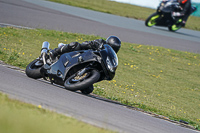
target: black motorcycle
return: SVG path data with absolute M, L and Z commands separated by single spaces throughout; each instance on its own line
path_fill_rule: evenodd
M 49 53 L 50 52 L 49 45 L 51 45 L 47 42 L 43 42 L 41 53 L 41 56 L 30 63 L 26 68 L 26 75 L 31 78 L 37 79 L 42 78 L 49 81 L 53 84 L 53 83 L 64 86 L 67 90 L 75 91 L 79 90 L 84 94 L 88 94 L 92 92 L 94 88 L 93 89 L 93 84 L 100 81 L 105 80 L 111 80 L 115 77 L 115 72 L 118 66 L 118 59 L 117 55 L 110 45 L 106 45 L 108 44 L 101 45 L 99 49 L 97 50 L 85 50 L 75 51 L 63 54 L 55 59 L 56 60 L 52 60 Z
M 179 3 L 178 4 L 177 0 L 162 0 L 159 6 L 158 7 L 156 12 L 151 15 L 146 19 L 145 24 L 146 26 L 151 27 L 155 25 L 156 26 L 160 26 L 169 27 L 167 28 L 171 31 L 175 31 L 179 30 L 182 26 L 182 18 L 180 17 L 173 17 L 172 14 L 173 12 L 177 12 L 181 11 L 181 9 Z M 191 13 L 193 13 L 196 9 L 194 6 L 191 10 Z

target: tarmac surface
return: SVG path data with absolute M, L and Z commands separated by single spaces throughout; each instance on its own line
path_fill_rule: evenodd
M 11 25 L 33 28 L 39 28 L 57 30 L 78 33 L 98 35 L 103 37 L 107 37 L 110 35 L 117 35 L 123 42 L 130 42 L 148 45 L 154 45 L 174 49 L 199 53 L 200 49 L 200 32 L 190 30 L 182 29 L 179 31 L 174 33 L 170 32 L 165 28 L 148 28 L 144 26 L 144 22 L 142 21 L 92 11 L 83 9 L 50 2 L 42 0 L 0 0 L 0 22 L 2 26 Z M 85 122 L 101 127 L 124 133 L 167 133 L 171 132 L 176 133 L 192 133 L 197 131 L 182 127 L 183 125 L 179 123 L 169 122 L 171 121 L 156 118 L 149 114 L 138 110 L 130 109 L 123 105 L 92 95 L 82 95 L 81 93 L 68 91 L 59 86 L 53 85 L 42 80 L 36 80 L 28 78 L 21 69 L 6 65 L 0 61 L 0 91 L 7 94 L 11 97 L 29 103 L 36 105 L 40 105 L 45 108 L 73 117 Z

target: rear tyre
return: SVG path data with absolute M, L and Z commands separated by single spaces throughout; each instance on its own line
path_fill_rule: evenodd
M 27 65 L 25 72 L 27 76 L 31 78 L 36 79 L 42 78 L 42 76 L 40 72 L 40 70 L 43 65 L 36 66 L 38 65 L 35 64 L 39 61 L 37 59 L 33 61 Z
M 92 85 L 99 80 L 100 76 L 100 73 L 96 70 L 92 69 L 88 71 L 83 74 L 83 76 L 79 77 L 81 76 L 77 76 L 78 72 L 72 75 L 68 78 L 65 80 L 64 85 L 67 90 L 75 91 L 80 90 L 84 88 L 88 88 Z
M 147 27 L 151 27 L 157 24 L 156 20 L 161 16 L 157 13 L 154 13 L 148 17 L 145 22 L 145 24 Z

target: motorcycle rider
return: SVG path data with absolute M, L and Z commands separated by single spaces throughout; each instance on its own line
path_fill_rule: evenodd
M 118 52 L 121 46 L 121 41 L 118 37 L 114 36 L 109 36 L 106 40 L 100 39 L 95 40 L 91 41 L 86 41 L 82 43 L 74 42 L 72 42 L 68 44 L 62 44 L 62 43 L 58 45 L 58 48 L 56 48 L 50 51 L 50 56 L 53 61 L 57 56 L 58 56 L 68 52 L 76 51 L 81 50 L 86 50 L 90 49 L 97 50 L 102 47 L 103 47 L 104 44 L 107 44 L 111 46 L 116 53 Z
M 178 18 L 182 18 L 182 20 L 180 24 L 184 27 L 186 22 L 188 18 L 191 13 L 192 8 L 191 5 L 191 0 L 178 0 L 178 2 L 180 5 L 179 10 L 180 8 L 180 12 L 173 12 L 172 15 L 173 17 Z

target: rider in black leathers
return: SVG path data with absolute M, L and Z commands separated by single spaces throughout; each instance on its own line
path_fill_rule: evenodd
M 171 14 L 175 17 L 179 17 L 183 19 L 182 20 L 181 26 L 183 26 L 184 27 L 187 20 L 192 11 L 191 2 L 191 0 L 178 0 L 178 1 L 180 5 L 180 10 L 182 11 L 178 12 L 174 12 Z
M 66 44 L 60 47 L 54 49 L 50 51 L 50 56 L 53 60 L 58 56 L 63 54 L 64 53 L 75 51 L 82 50 L 87 50 L 89 49 L 98 50 L 102 45 L 107 44 L 111 46 L 116 53 L 118 52 L 121 46 L 121 42 L 119 38 L 115 36 L 109 36 L 106 40 L 100 39 L 99 39 L 92 41 L 86 41 L 80 44 L 81 43 L 76 42 L 72 42 L 68 44 Z

